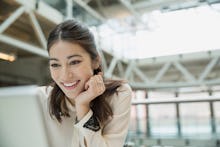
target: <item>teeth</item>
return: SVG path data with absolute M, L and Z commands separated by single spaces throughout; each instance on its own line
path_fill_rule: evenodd
M 78 82 L 76 81 L 77 82 L 69 83 L 64 83 L 64 87 L 65 86 L 69 87 L 72 86 Z

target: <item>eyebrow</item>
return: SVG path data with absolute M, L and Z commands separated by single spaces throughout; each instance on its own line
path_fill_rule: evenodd
M 76 57 L 83 57 L 81 55 L 75 54 L 73 55 L 67 56 L 67 59 L 70 59 Z M 53 61 L 51 60 L 59 61 L 59 59 L 55 58 L 51 58 L 48 60 Z

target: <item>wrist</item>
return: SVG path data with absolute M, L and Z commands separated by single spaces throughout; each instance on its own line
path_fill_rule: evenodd
M 86 107 L 90 108 L 90 102 L 85 102 L 75 101 L 75 106 L 80 108 L 81 107 Z
M 75 105 L 76 111 L 77 120 L 79 121 L 89 112 L 90 108 L 89 104 L 83 104 L 79 105 L 81 104 L 77 104 Z

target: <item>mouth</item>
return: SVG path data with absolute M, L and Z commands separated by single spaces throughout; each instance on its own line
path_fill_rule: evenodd
M 69 83 L 62 83 L 62 84 L 67 90 L 71 90 L 77 87 L 80 81 L 81 80 L 77 80 L 77 81 Z

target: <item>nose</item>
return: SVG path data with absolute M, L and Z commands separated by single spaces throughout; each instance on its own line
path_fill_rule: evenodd
M 65 67 L 63 67 L 61 71 L 60 77 L 63 82 L 68 82 L 72 79 L 73 75 L 73 74 L 70 69 L 71 68 Z

